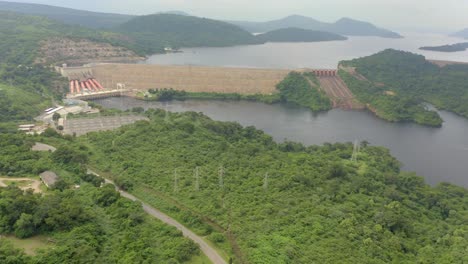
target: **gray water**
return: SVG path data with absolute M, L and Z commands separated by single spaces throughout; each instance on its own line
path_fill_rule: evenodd
M 404 34 L 405 38 L 399 39 L 390 39 L 375 37 L 351 37 L 346 41 L 340 41 L 305 43 L 269 43 L 262 45 L 251 45 L 220 48 L 191 48 L 183 49 L 183 53 L 161 54 L 149 57 L 144 63 L 151 64 L 174 65 L 198 65 L 232 67 L 263 68 L 283 68 L 287 69 L 306 68 L 336 68 L 339 61 L 352 59 L 373 54 L 380 51 L 390 48 L 407 51 L 423 55 L 430 59 L 468 62 L 468 51 L 448 53 L 418 50 L 423 46 L 434 46 L 457 43 L 467 41 L 462 39 L 432 34 L 411 34 Z
M 448 112 L 441 111 L 440 115 L 445 121 L 442 128 L 431 128 L 409 123 L 392 123 L 384 121 L 365 111 L 355 111 L 333 110 L 325 113 L 315 114 L 307 109 L 278 105 L 269 105 L 261 103 L 239 101 L 177 101 L 164 103 L 160 102 L 147 102 L 125 97 L 96 100 L 95 102 L 109 108 L 116 108 L 124 110 L 134 107 L 153 108 L 160 108 L 175 112 L 191 111 L 202 112 L 215 120 L 226 121 L 236 121 L 245 126 L 254 126 L 268 133 L 277 141 L 290 140 L 300 142 L 306 145 L 320 145 L 326 142 L 352 142 L 356 140 L 367 140 L 373 145 L 384 146 L 390 149 L 391 153 L 403 163 L 403 170 L 412 171 L 425 177 L 427 182 L 431 184 L 442 182 L 448 182 L 468 187 L 468 120 Z

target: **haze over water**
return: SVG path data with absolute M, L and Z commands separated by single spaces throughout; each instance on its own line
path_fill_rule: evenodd
M 373 54 L 386 49 L 390 48 L 413 52 L 423 55 L 430 59 L 468 62 L 468 51 L 462 52 L 448 53 L 418 50 L 423 46 L 435 46 L 465 42 L 466 40 L 434 34 L 413 34 L 402 34 L 406 37 L 402 39 L 391 39 L 375 37 L 351 37 L 346 41 L 319 42 L 307 43 L 268 43 L 261 45 L 254 45 L 219 48 L 191 48 L 183 49 L 183 53 L 155 55 L 149 57 L 145 63 L 152 64 L 175 65 L 202 65 L 232 67 L 277 68 L 295 69 L 300 68 L 336 68 L 339 61 L 352 59 Z

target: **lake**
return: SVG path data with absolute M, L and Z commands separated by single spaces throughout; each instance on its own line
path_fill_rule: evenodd
M 391 39 L 375 37 L 351 37 L 346 41 L 317 42 L 309 43 L 268 43 L 261 45 L 252 45 L 221 48 L 191 48 L 183 49 L 183 53 L 162 54 L 150 56 L 144 63 L 151 64 L 174 65 L 198 65 L 232 67 L 265 68 L 282 68 L 286 69 L 307 68 L 336 68 L 339 61 L 371 55 L 377 52 L 390 48 L 408 51 L 424 55 L 429 59 L 468 62 L 468 51 L 448 53 L 418 50 L 423 46 L 434 46 L 458 43 L 466 40 L 441 35 L 408 33 L 404 34 L 405 38 L 399 39 Z
M 116 108 L 124 110 L 134 107 L 153 108 L 160 108 L 175 112 L 191 111 L 202 112 L 213 119 L 223 121 L 236 121 L 245 126 L 254 126 L 268 133 L 277 141 L 290 140 L 300 142 L 306 145 L 320 145 L 326 142 L 352 142 L 356 140 L 367 140 L 373 145 L 384 146 L 390 149 L 392 154 L 403 163 L 403 170 L 414 171 L 419 175 L 424 176 L 429 184 L 434 184 L 445 181 L 468 187 L 468 138 L 466 134 L 468 130 L 468 120 L 448 112 L 440 111 L 440 115 L 445 121 L 443 128 L 431 128 L 409 123 L 390 123 L 375 117 L 372 113 L 365 111 L 346 111 L 337 109 L 324 113 L 315 114 L 307 109 L 280 105 L 269 105 L 261 103 L 240 101 L 201 101 L 196 100 L 165 102 L 148 102 L 126 97 L 96 100 L 95 102 L 109 108 Z

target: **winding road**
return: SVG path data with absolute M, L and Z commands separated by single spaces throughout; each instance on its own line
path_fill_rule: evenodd
M 145 212 L 167 224 L 175 227 L 182 232 L 184 236 L 192 240 L 199 245 L 202 252 L 215 264 L 228 264 L 219 254 L 215 249 L 205 242 L 203 238 L 197 235 L 174 219 L 170 217 L 158 210 L 145 203 L 131 194 L 117 188 L 113 181 L 104 178 L 107 183 L 113 184 L 122 196 L 133 201 L 137 201 L 141 203 L 143 208 Z M 88 173 L 91 173 L 96 175 L 102 177 L 96 173 L 88 169 Z

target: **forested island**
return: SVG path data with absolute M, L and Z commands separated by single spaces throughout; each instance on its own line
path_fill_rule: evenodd
M 347 37 L 332 33 L 321 31 L 308 30 L 304 29 L 296 28 L 285 28 L 271 31 L 266 33 L 257 35 L 255 38 L 261 42 L 309 42 L 332 41 L 340 41 L 347 40 Z
M 423 103 L 429 103 L 440 109 L 451 111 L 468 118 L 468 84 L 467 80 L 468 72 L 468 65 L 457 64 L 440 67 L 428 61 L 422 56 L 406 52 L 391 50 L 387 50 L 374 55 L 341 63 L 342 68 L 340 75 L 360 101 L 369 105 L 382 118 L 392 121 L 412 121 L 422 124 L 433 126 L 440 126 L 443 121 L 435 111 L 428 110 Z
M 464 51 L 468 49 L 468 42 L 462 42 L 464 43 L 459 43 L 455 44 L 438 46 L 428 46 L 422 47 L 419 49 L 423 50 L 426 50 L 444 52 L 455 52 Z

